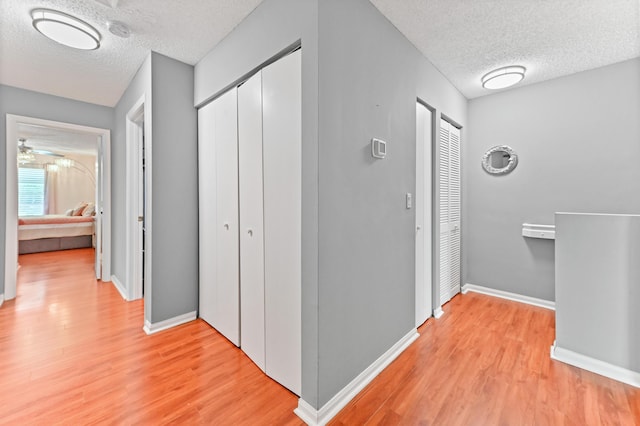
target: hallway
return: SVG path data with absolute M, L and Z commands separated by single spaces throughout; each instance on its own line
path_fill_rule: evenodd
M 302 424 L 292 412 L 298 401 L 295 396 L 268 378 L 242 353 L 201 320 L 150 336 L 143 332 L 143 301 L 124 302 L 113 285 L 94 280 L 92 248 L 20 256 L 17 299 L 4 303 L 0 309 L 0 395 L 4 396 L 0 409 L 0 424 L 80 424 L 99 423 L 122 424 L 233 424 L 254 423 L 258 415 L 271 424 Z

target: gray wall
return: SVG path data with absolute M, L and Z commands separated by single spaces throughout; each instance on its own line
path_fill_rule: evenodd
M 327 0 L 318 1 L 266 0 L 196 67 L 195 103 L 199 105 L 215 96 L 286 47 L 301 39 L 302 47 L 303 110 L 302 285 L 302 398 L 318 409 L 414 327 L 414 210 L 404 210 L 404 193 L 415 191 L 415 104 L 417 96 L 431 105 L 438 115 L 442 113 L 466 124 L 466 99 L 366 0 L 341 1 Z M 371 136 L 388 140 L 389 153 L 386 161 L 371 160 L 369 142 Z
M 3 142 L 0 146 L 0 162 L 3 170 L 0 174 L 0 200 L 6 200 L 6 177 L 4 169 L 6 162 L 6 114 L 11 114 L 31 117 L 113 130 L 114 122 L 114 112 L 113 108 L 86 103 L 8 86 L 0 85 L 0 138 Z M 4 293 L 5 221 L 5 209 L 3 201 L 0 211 L 0 264 L 0 276 L 2 280 L 0 284 L 0 293 Z
M 125 285 L 128 278 L 126 274 L 126 179 L 126 115 L 138 100 L 144 95 L 147 100 L 151 98 L 151 55 L 149 55 L 137 72 L 115 107 L 115 129 L 112 135 L 111 154 L 112 167 L 111 171 L 112 187 L 112 274 L 116 276 L 119 281 Z M 145 110 L 145 120 L 151 118 L 150 104 L 147 104 L 148 110 Z
M 299 41 L 302 46 L 302 397 L 316 407 L 318 391 L 318 271 L 317 267 L 318 257 L 318 55 L 317 47 L 318 27 L 317 15 L 318 7 L 317 0 L 265 0 L 195 67 L 195 104 L 199 106 L 205 101 L 217 95 L 287 47 Z
M 640 373 L 640 311 L 638 307 L 640 296 L 640 216 L 570 214 L 555 214 L 556 226 L 556 276 L 558 284 L 556 290 L 556 348 L 567 350 L 629 370 Z
M 147 319 L 154 323 L 186 313 L 197 310 L 198 298 L 198 219 L 197 142 L 197 112 L 193 104 L 194 82 L 194 68 L 189 65 L 153 52 L 151 57 L 152 89 L 152 268 L 151 315 Z
M 324 0 L 319 3 L 320 36 L 319 41 L 320 88 L 319 159 L 319 311 L 319 407 L 325 403 L 415 326 L 415 209 L 405 209 L 405 193 L 415 193 L 416 97 L 436 108 L 436 117 L 443 113 L 464 124 L 466 120 L 466 100 L 404 37 L 368 0 Z M 387 157 L 383 160 L 372 159 L 370 152 L 370 140 L 374 137 L 387 141 Z
M 116 106 L 116 128 L 112 150 L 113 262 L 113 272 L 123 283 L 127 280 L 125 266 L 126 240 L 126 115 L 143 94 L 145 98 L 145 129 L 151 122 L 151 131 L 144 136 L 151 139 L 151 162 L 152 186 L 151 228 L 146 237 L 151 240 L 152 254 L 151 289 L 145 284 L 145 320 L 155 323 L 197 310 L 198 284 L 197 149 L 197 112 L 193 105 L 194 82 L 193 67 L 159 54 L 152 52 L 140 68 Z
M 555 211 L 611 213 L 640 213 L 640 207 L 640 59 L 635 59 L 606 67 L 475 99 L 469 102 L 469 127 L 463 153 L 463 212 L 464 282 L 554 301 L 554 242 L 521 237 L 522 222 L 553 224 Z M 483 153 L 492 146 L 500 144 L 510 145 L 519 156 L 519 164 L 513 173 L 505 176 L 490 176 L 479 165 Z

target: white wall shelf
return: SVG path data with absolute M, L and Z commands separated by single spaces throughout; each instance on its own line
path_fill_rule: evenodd
M 547 225 L 537 224 L 523 223 L 522 232 L 523 237 L 547 239 L 555 240 L 555 225 Z

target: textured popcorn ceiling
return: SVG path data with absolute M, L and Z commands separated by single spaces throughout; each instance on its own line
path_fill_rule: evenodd
M 195 64 L 259 4 L 261 0 L 34 0 L 0 0 L 0 83 L 36 91 L 114 107 L 137 70 L 151 50 L 190 64 Z M 94 51 L 81 51 L 62 46 L 44 37 L 32 27 L 30 11 L 35 8 L 50 8 L 71 14 L 92 24 L 102 35 L 101 47 Z M 131 36 L 127 39 L 118 38 L 107 31 L 108 20 L 116 20 L 126 23 L 131 29 Z
M 114 106 L 150 50 L 194 65 L 262 1 L 255 0 L 0 0 L 0 83 L 103 105 Z M 520 64 L 528 68 L 526 79 L 516 87 L 606 65 L 640 56 L 640 0 L 370 0 L 466 97 L 471 98 L 491 93 L 481 87 L 480 77 L 491 70 L 505 65 Z M 95 51 L 80 51 L 61 46 L 45 38 L 33 29 L 29 11 L 38 7 L 51 8 L 72 14 L 94 25 L 102 34 L 102 47 Z M 119 20 L 130 26 L 133 35 L 128 39 L 121 39 L 108 33 L 107 20 Z
M 496 68 L 514 64 L 524 65 L 528 70 L 525 79 L 517 87 L 615 63 L 640 56 L 640 0 L 369 0 L 469 99 L 493 92 L 482 88 L 480 80 L 483 75 Z
M 34 149 L 50 151 L 63 154 L 72 153 L 91 155 L 97 155 L 97 143 L 98 139 L 96 135 L 83 132 L 75 131 L 53 127 L 18 123 L 18 139 L 22 138 L 26 139 L 25 145 Z M 20 142 L 16 140 L 16 145 Z

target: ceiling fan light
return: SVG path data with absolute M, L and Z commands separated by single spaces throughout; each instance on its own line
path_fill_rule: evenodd
M 17 157 L 18 163 L 22 165 L 31 163 L 35 161 L 35 157 L 32 153 L 28 152 L 24 152 L 20 151 L 19 153 L 18 151 Z
M 96 29 L 87 23 L 73 16 L 61 12 L 48 9 L 34 9 L 31 13 L 32 19 L 32 23 L 35 29 L 48 38 L 61 44 L 74 48 L 84 50 L 94 50 L 100 47 L 100 34 Z
M 68 158 L 57 158 L 55 161 L 56 165 L 60 167 L 67 168 L 69 168 L 73 166 L 73 160 Z
M 496 90 L 506 88 L 514 85 L 520 82 L 524 78 L 526 70 L 525 66 L 514 65 L 496 69 L 486 74 L 481 78 L 482 86 L 487 89 L 492 90 Z
M 51 163 L 47 163 L 45 166 L 46 171 L 49 172 L 54 173 L 59 171 L 59 167 L 57 164 Z

